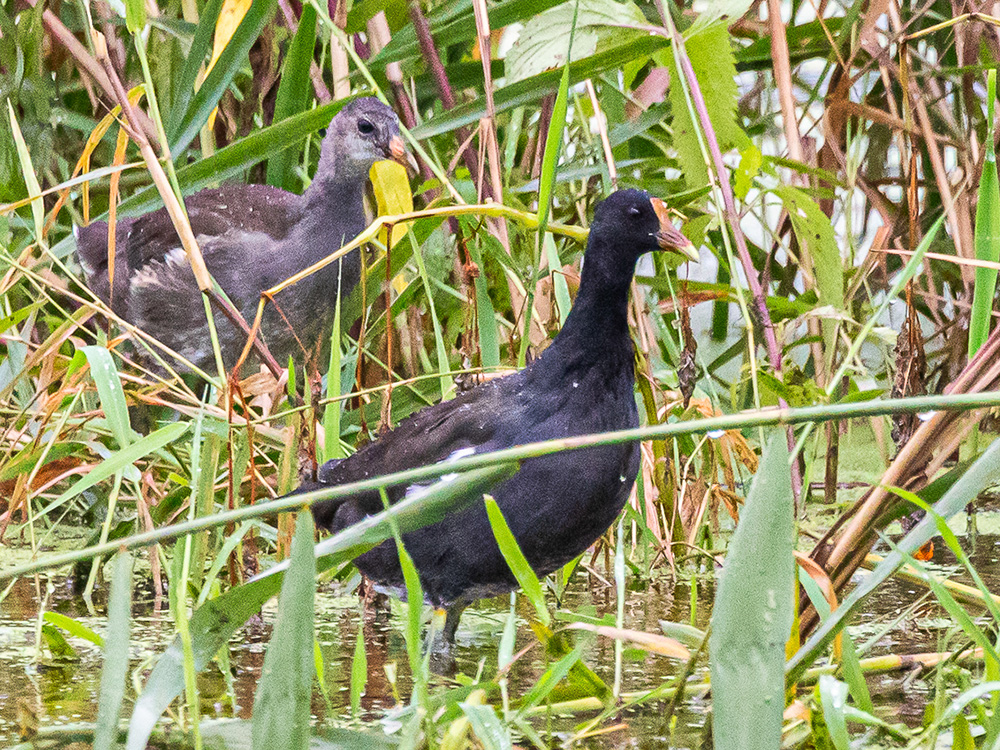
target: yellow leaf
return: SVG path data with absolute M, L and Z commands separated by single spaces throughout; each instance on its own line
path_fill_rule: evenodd
M 370 175 L 378 207 L 378 213 L 382 216 L 413 212 L 413 204 L 411 191 L 405 167 L 396 162 L 384 160 L 375 163 L 371 168 Z M 406 233 L 409 223 L 404 223 L 393 227 L 390 247 L 395 245 Z
M 225 0 L 218 16 L 214 35 L 212 56 L 209 64 L 205 72 L 205 76 L 210 72 L 228 44 L 250 7 L 252 0 Z M 213 128 L 217 110 L 216 107 L 209 116 L 208 127 Z
M 206 75 L 214 66 L 232 37 L 251 5 L 251 0 L 225 0 L 218 17 L 214 36 L 212 58 L 206 71 Z

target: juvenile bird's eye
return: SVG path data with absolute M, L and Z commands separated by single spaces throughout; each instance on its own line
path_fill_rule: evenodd
M 641 210 L 637 207 L 632 205 L 629 209 L 629 211 L 630 215 L 638 217 L 641 213 Z
M 375 129 L 375 126 L 369 120 L 365 119 L 360 119 L 357 126 L 359 132 L 364 135 L 369 135 L 373 133 Z

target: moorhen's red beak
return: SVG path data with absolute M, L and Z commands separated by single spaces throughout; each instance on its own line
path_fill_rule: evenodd
M 698 262 L 700 257 L 698 252 L 689 239 L 674 227 L 670 219 L 669 210 L 665 203 L 657 198 L 652 198 L 651 201 L 655 212 L 660 222 L 660 229 L 655 236 L 661 249 L 674 252 L 693 262 Z
M 395 161 L 405 166 L 409 165 L 408 153 L 403 140 L 401 136 L 395 135 L 389 140 L 389 156 Z

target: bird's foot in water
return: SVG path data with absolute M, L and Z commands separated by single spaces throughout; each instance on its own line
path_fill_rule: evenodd
M 457 672 L 457 663 L 453 655 L 455 637 L 461 614 L 464 609 L 464 605 L 454 605 L 446 609 L 436 609 L 428 635 L 431 641 L 428 645 L 430 653 L 429 663 L 431 671 L 435 674 L 448 677 L 454 676 Z M 440 619 L 444 620 L 443 627 L 439 627 Z

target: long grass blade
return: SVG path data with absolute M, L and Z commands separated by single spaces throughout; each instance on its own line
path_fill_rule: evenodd
M 539 621 L 548 628 L 551 621 L 540 581 L 521 550 L 494 497 L 487 495 L 485 501 L 488 517 L 499 548 L 516 579 L 534 607 Z
M 310 714 L 312 678 L 315 673 L 313 656 L 314 604 L 316 563 L 313 553 L 314 523 L 310 512 L 298 513 L 289 570 L 285 576 L 279 601 L 278 616 L 264 662 L 262 674 L 254 700 L 253 717 L 253 750 L 268 750 L 279 747 L 291 750 L 306 750 L 310 743 Z
M 118 728 L 124 695 L 129 663 L 129 654 L 133 557 L 127 553 L 120 553 L 114 560 L 112 567 L 112 580 L 108 612 L 108 628 L 98 703 L 98 712 L 94 736 L 93 750 L 110 750 L 117 745 Z
M 310 66 L 313 56 L 316 37 L 316 12 L 312 5 L 303 5 L 298 28 L 286 56 L 276 99 L 273 122 L 279 122 L 307 109 L 309 103 L 310 85 Z M 268 161 L 266 176 L 267 184 L 294 192 L 302 183 L 294 175 L 295 149 L 289 148 L 274 155 Z
M 978 260 L 996 263 L 1000 258 L 1000 182 L 998 178 L 994 139 L 994 113 L 997 93 L 996 88 L 996 70 L 989 70 L 987 76 L 987 136 L 985 140 L 985 156 L 979 186 L 974 238 L 975 255 Z M 997 269 L 978 267 L 975 272 L 975 282 L 969 328 L 968 355 L 970 360 L 978 352 L 988 336 L 992 321 L 997 277 Z

